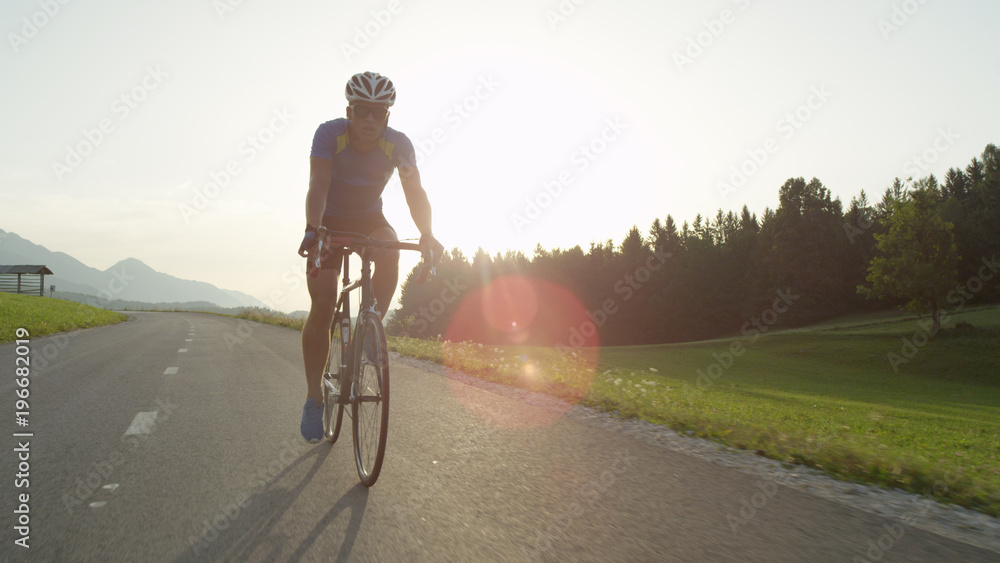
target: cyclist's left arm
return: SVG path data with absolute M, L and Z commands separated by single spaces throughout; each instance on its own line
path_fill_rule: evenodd
M 421 235 L 432 235 L 431 207 L 426 192 L 421 184 L 419 171 L 416 166 L 400 166 L 398 170 L 402 187 L 411 216 Z

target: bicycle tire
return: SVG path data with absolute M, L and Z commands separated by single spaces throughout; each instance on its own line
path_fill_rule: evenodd
M 323 376 L 323 426 L 325 439 L 332 444 L 338 440 L 342 425 L 344 410 L 344 403 L 338 400 L 339 396 L 343 392 L 342 379 L 342 372 L 344 349 L 344 344 L 341 335 L 341 325 L 338 314 L 334 319 L 331 331 L 331 343 L 326 370 Z
M 360 328 L 352 346 L 355 350 L 354 359 L 354 391 L 352 405 L 353 437 L 357 469 L 362 485 L 370 488 L 378 478 L 383 464 L 387 437 L 390 389 L 389 381 L 388 353 L 385 333 L 380 319 L 375 313 L 368 311 L 363 314 Z

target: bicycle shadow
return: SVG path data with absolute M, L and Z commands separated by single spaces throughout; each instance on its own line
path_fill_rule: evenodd
M 296 459 L 249 496 L 246 507 L 237 517 L 232 519 L 214 537 L 186 538 L 190 545 L 175 561 L 271 561 L 285 558 L 283 554 L 295 539 L 280 531 L 277 526 L 317 473 L 332 450 L 324 447 L 316 447 Z M 288 560 L 297 561 L 303 559 L 309 549 L 339 514 L 350 508 L 351 516 L 336 561 L 346 561 L 351 554 L 362 523 L 368 500 L 368 489 L 359 483 L 345 493 L 302 540 Z M 309 462 L 311 457 L 312 464 L 296 486 L 290 490 L 276 485 L 299 466 Z
M 360 528 L 367 505 L 369 489 L 359 483 L 342 496 L 338 501 L 318 523 L 290 557 L 288 561 L 300 561 L 315 541 L 338 515 L 346 509 L 351 507 L 351 517 L 344 540 L 334 561 L 347 561 L 353 549 L 353 546 Z

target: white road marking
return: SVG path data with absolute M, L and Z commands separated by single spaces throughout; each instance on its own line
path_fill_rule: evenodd
M 190 338 L 188 339 L 186 339 L 185 342 L 190 342 L 194 340 Z
M 96 502 L 92 502 L 88 505 L 92 508 L 98 508 L 102 507 L 107 504 L 106 501 L 94 501 Z
M 103 486 L 102 488 L 105 489 L 113 491 L 119 487 L 119 484 L 115 483 L 113 484 L 108 484 Z
M 169 367 L 165 370 L 164 375 L 168 375 L 177 374 L 179 369 L 178 367 Z
M 136 415 L 131 424 L 126 431 L 124 435 L 143 434 L 148 434 L 154 425 L 157 414 L 157 411 L 149 411 L 147 412 L 140 412 Z
M 180 353 L 185 353 L 189 350 L 186 348 L 182 348 L 177 351 Z

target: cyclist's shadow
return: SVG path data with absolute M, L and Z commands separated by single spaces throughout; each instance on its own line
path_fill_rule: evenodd
M 287 546 L 288 539 L 271 533 L 318 471 L 331 451 L 331 448 L 317 447 L 299 457 L 271 479 L 249 498 L 246 508 L 213 537 L 189 538 L 190 546 L 175 561 L 203 561 L 207 560 L 240 561 L 272 561 L 282 558 L 282 552 Z M 349 509 L 351 515 L 341 547 L 334 560 L 345 561 L 350 557 L 367 506 L 368 489 L 359 483 L 345 493 L 313 528 L 287 560 L 298 561 L 302 559 L 316 540 L 339 514 Z M 290 490 L 275 487 L 277 483 L 299 465 L 308 462 L 309 458 L 314 458 L 311 466 L 298 485 Z

